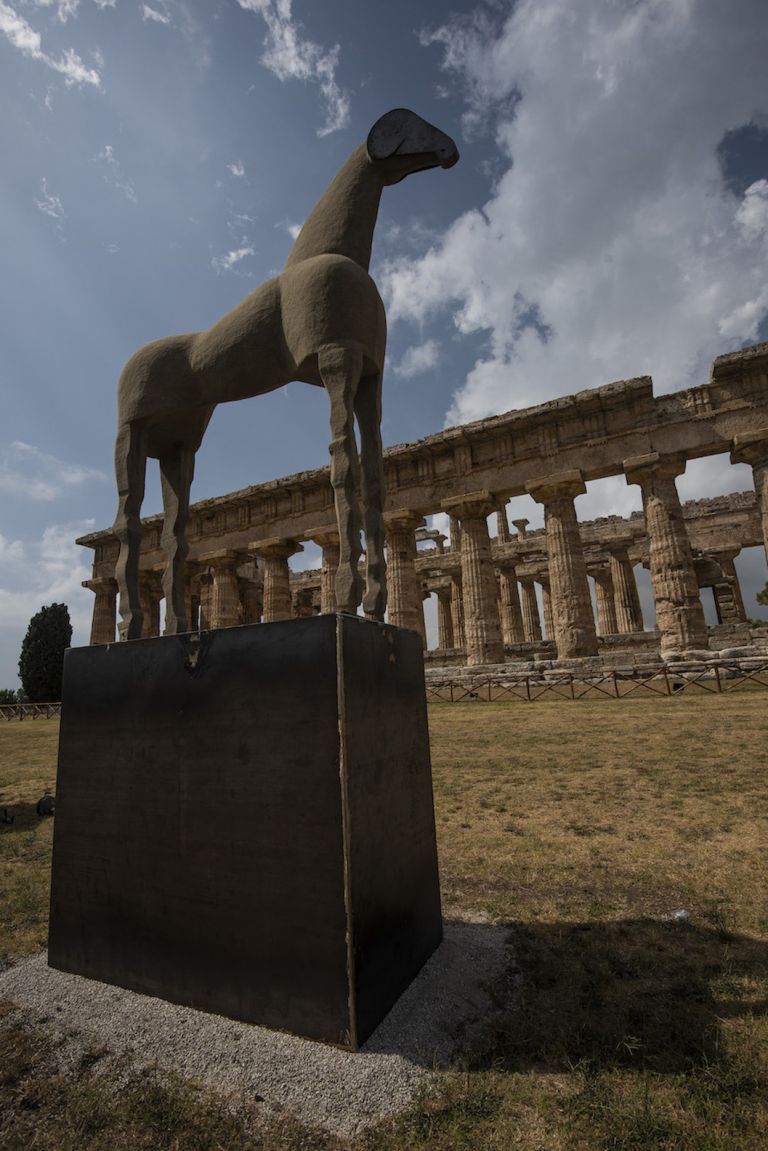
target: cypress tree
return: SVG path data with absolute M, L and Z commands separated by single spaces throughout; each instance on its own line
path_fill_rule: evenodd
M 32 617 L 22 645 L 19 663 L 19 674 L 24 691 L 31 702 L 55 702 L 61 700 L 61 692 L 64 650 L 70 645 L 72 630 L 67 605 L 55 603 L 44 607 Z

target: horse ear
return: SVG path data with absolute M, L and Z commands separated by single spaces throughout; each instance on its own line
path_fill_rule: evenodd
M 373 161 L 380 161 L 386 159 L 395 153 L 404 139 L 409 122 L 414 118 L 415 114 L 409 110 L 400 108 L 392 110 L 382 116 L 371 129 L 367 138 L 366 145 L 369 158 Z

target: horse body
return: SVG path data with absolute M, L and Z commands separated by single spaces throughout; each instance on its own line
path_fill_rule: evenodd
M 164 503 L 163 547 L 169 560 L 163 583 L 166 600 L 166 634 L 186 630 L 184 572 L 187 547 L 185 530 L 195 455 L 216 405 L 267 393 L 295 380 L 327 388 L 331 406 L 331 473 L 340 537 L 340 559 L 336 582 L 337 601 L 342 610 L 356 611 L 361 601 L 371 618 L 383 619 L 386 601 L 383 523 L 383 473 L 380 432 L 382 377 L 386 345 L 386 317 L 381 297 L 367 270 L 382 187 L 424 167 L 451 166 L 459 157 L 452 140 L 413 114 L 398 109 L 377 121 L 366 144 L 352 154 L 306 221 L 282 273 L 263 284 L 206 331 L 160 339 L 140 349 L 125 365 L 118 388 L 118 431 L 115 454 L 119 499 L 115 530 L 121 545 L 116 570 L 120 594 L 121 638 L 139 638 L 143 619 L 138 596 L 138 563 L 141 535 L 140 514 L 147 456 L 159 459 Z M 365 599 L 358 571 L 361 527 L 366 531 L 367 551 Z M 358 459 L 354 430 L 357 419 L 362 451 Z

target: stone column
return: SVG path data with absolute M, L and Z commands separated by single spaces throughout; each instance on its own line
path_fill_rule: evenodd
M 611 546 L 609 563 L 614 592 L 614 604 L 617 630 L 619 634 L 642 632 L 644 627 L 639 595 L 633 569 L 626 546 Z
M 186 605 L 187 625 L 189 631 L 196 631 L 200 629 L 200 595 L 194 594 L 191 590 L 186 593 Z
M 541 597 L 543 622 L 543 638 L 551 641 L 555 639 L 555 635 L 552 604 L 551 585 L 549 578 L 543 575 L 538 581 L 542 591 Z
M 531 643 L 539 642 L 542 638 L 542 634 L 538 603 L 535 590 L 534 580 L 531 576 L 520 577 L 521 599 L 521 608 L 523 624 L 524 642 Z
M 516 529 L 519 539 L 526 539 L 527 527 L 530 521 L 525 518 L 520 518 L 512 521 L 513 525 Z
M 414 513 L 405 512 L 385 513 L 387 549 L 387 604 L 388 620 L 392 625 L 417 631 L 426 643 L 421 585 L 415 566 L 417 552 L 415 530 L 424 525 L 424 518 Z
M 735 436 L 731 459 L 731 463 L 747 463 L 752 467 L 754 483 L 758 507 L 761 519 L 763 540 L 766 556 L 768 560 L 768 428 L 764 427 L 751 432 Z
M 340 548 L 338 529 L 329 529 L 325 531 L 308 533 L 306 537 L 320 546 L 322 550 L 321 590 L 321 614 L 328 614 L 336 612 L 337 606 L 335 587 L 335 579 L 339 564 Z
M 454 646 L 461 649 L 465 648 L 463 596 L 461 573 L 451 573 L 451 615 Z
M 451 607 L 452 592 L 451 587 L 436 589 L 437 604 L 438 648 L 442 650 L 455 648 Z
M 200 556 L 200 561 L 207 567 L 210 580 L 207 608 L 208 627 L 214 629 L 236 626 L 242 623 L 242 612 L 236 567 L 241 558 L 237 552 L 227 549 L 223 549 Z
M 708 647 L 708 638 L 689 539 L 674 478 L 685 471 L 685 458 L 680 454 L 661 456 L 655 452 L 626 460 L 624 466 L 627 483 L 637 483 L 641 488 L 650 556 L 649 565 L 656 608 L 657 626 L 661 636 L 661 656 L 693 649 L 702 649 Z
M 288 559 L 294 554 L 303 551 L 303 547 L 294 539 L 273 538 L 251 545 L 251 549 L 258 555 L 260 567 L 263 571 L 263 622 L 268 623 L 292 618 L 293 614 Z
M 460 497 L 449 502 L 451 512 L 461 517 L 461 559 L 465 642 L 468 666 L 504 662 L 504 654 L 498 608 L 496 586 L 487 521 L 487 517 L 494 509 L 494 502 L 489 492 L 481 492 L 469 497 Z
M 459 517 L 455 515 L 449 515 L 449 540 L 450 550 L 454 552 L 459 552 L 461 544 L 461 527 Z
M 205 567 L 201 572 L 199 578 L 199 627 L 201 631 L 212 629 L 212 603 L 213 581 L 212 574 Z
M 83 581 L 82 585 L 95 593 L 95 601 L 93 607 L 90 641 L 91 645 L 111 643 L 115 641 L 116 629 L 117 581 L 109 577 L 94 577 L 89 580 Z
M 499 564 L 499 610 L 502 639 L 505 645 L 525 642 L 521 607 L 514 564 L 508 560 L 501 560 Z
M 723 579 L 712 586 L 719 623 L 737 623 L 746 622 L 747 616 L 740 587 L 739 580 L 734 561 L 741 549 L 736 548 L 709 553 L 719 566 L 723 574 Z
M 527 485 L 527 490 L 535 500 L 544 506 L 549 578 L 551 587 L 554 634 L 558 658 L 563 659 L 596 655 L 598 646 L 585 563 L 574 503 L 575 497 L 586 490 L 580 471 L 571 471 L 554 475 Z
M 597 630 L 601 636 L 618 634 L 618 625 L 615 604 L 615 592 L 609 563 L 601 563 L 588 566 L 588 574 L 592 576 L 595 586 L 595 601 L 597 616 Z
M 256 561 L 252 559 L 249 566 L 250 574 L 242 574 L 242 567 L 238 582 L 238 586 L 241 609 L 242 624 L 255 624 L 261 622 L 263 609 L 263 578 Z
M 497 532 L 497 539 L 499 544 L 509 543 L 511 538 L 507 516 L 507 500 L 498 500 L 496 504 Z
M 162 578 L 160 573 L 151 571 L 142 571 L 139 575 L 139 596 L 141 609 L 144 614 L 141 639 L 155 637 L 160 635 L 160 603 L 162 598 Z
M 311 618 L 314 614 L 312 587 L 302 587 L 297 590 L 293 597 L 293 613 L 296 618 Z

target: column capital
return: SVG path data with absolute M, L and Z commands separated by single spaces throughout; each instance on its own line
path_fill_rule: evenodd
M 526 490 L 536 502 L 544 504 L 556 499 L 565 498 L 574 498 L 587 490 L 581 471 L 575 469 L 568 471 L 554 474 L 526 483 Z
M 628 483 L 641 485 L 652 477 L 667 479 L 673 479 L 684 473 L 686 465 L 686 456 L 682 453 L 672 453 L 663 455 L 655 451 L 623 460 L 623 469 Z
M 723 560 L 728 561 L 733 561 L 740 553 L 743 547 L 739 546 L 723 547 L 707 548 L 703 555 L 711 557 L 717 561 Z
M 610 555 L 625 552 L 630 548 L 635 541 L 634 537 L 629 535 L 612 538 L 601 542 L 600 547 Z
M 450 515 L 456 515 L 460 518 L 484 518 L 497 510 L 496 499 L 489 491 L 483 490 L 456 497 L 452 497 L 442 503 L 442 510 Z
M 384 520 L 386 531 L 399 530 L 415 530 L 426 525 L 424 516 L 418 513 L 405 510 L 397 510 L 384 513 Z
M 221 568 L 233 567 L 240 563 L 244 562 L 245 558 L 240 552 L 230 549 L 218 549 L 213 551 L 197 556 L 195 562 L 200 564 L 208 568 L 220 569 Z
M 304 550 L 303 545 L 295 538 L 270 537 L 270 538 L 258 541 L 249 545 L 247 551 L 253 553 L 260 557 L 269 558 L 286 559 Z
M 115 578 L 107 576 L 94 576 L 89 579 L 81 582 L 81 586 L 97 594 L 105 592 L 111 593 L 117 589 L 117 582 Z
M 526 530 L 530 522 L 528 518 L 520 518 L 512 521 L 512 525 L 516 528 L 519 538 L 523 540 L 526 536 Z
M 150 568 L 139 570 L 139 581 L 148 589 L 153 593 L 162 595 L 162 566 L 155 568 Z
M 516 572 L 516 565 L 519 561 L 513 556 L 505 556 L 500 554 L 494 557 L 494 566 L 500 573 L 505 574 L 510 573 L 513 577 Z
M 326 547 L 340 544 L 340 538 L 338 528 L 330 526 L 328 527 L 307 531 L 302 538 L 307 541 L 316 543 L 319 547 Z
M 734 437 L 730 459 L 732 464 L 743 463 L 751 465 L 761 465 L 768 464 L 768 426 L 750 432 L 738 434 Z

